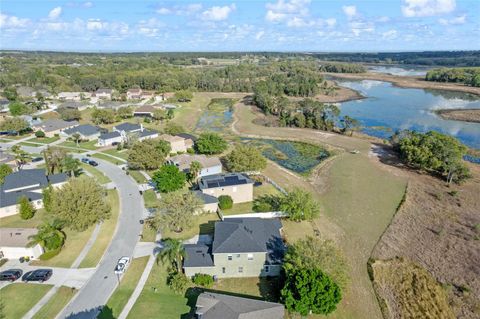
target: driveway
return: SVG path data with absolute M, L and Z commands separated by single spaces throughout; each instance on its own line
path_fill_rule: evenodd
M 142 230 L 142 226 L 139 222 L 144 212 L 144 207 L 143 198 L 139 193 L 138 186 L 131 177 L 127 176 L 123 170 L 116 166 L 106 161 L 95 159 L 99 164 L 96 168 L 106 174 L 116 186 L 120 196 L 120 213 L 116 232 L 104 256 L 97 267 L 95 272 L 91 278 L 83 287 L 72 301 L 63 311 L 58 318 L 95 318 L 100 308 L 106 303 L 118 284 L 118 278 L 114 273 L 114 269 L 118 260 L 123 256 L 132 256 Z

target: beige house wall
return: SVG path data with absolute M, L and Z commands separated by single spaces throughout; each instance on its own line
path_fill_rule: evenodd
M 230 186 L 214 188 L 205 189 L 201 191 L 205 194 L 211 195 L 217 198 L 222 195 L 227 195 L 231 197 L 234 203 L 240 203 L 249 202 L 253 201 L 253 184 L 252 183 L 248 184 L 243 184 L 235 186 Z

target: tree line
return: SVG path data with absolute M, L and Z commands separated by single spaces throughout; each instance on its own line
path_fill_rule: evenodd
M 480 67 L 470 68 L 446 68 L 432 69 L 426 73 L 425 80 L 429 81 L 444 82 L 448 82 L 463 83 L 466 85 L 477 87 L 480 87 Z
M 322 63 L 320 67 L 320 71 L 324 72 L 341 73 L 363 73 L 367 72 L 366 68 L 362 65 L 361 64 L 349 63 Z

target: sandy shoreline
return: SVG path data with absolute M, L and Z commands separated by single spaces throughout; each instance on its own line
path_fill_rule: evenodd
M 452 120 L 468 122 L 476 123 L 480 123 L 480 109 L 438 109 L 440 110 L 435 110 L 435 113 L 445 120 Z
M 407 88 L 433 89 L 454 91 L 468 93 L 480 96 L 480 88 L 467 86 L 455 83 L 449 83 L 426 81 L 422 77 L 406 76 L 398 76 L 386 74 L 372 73 L 359 73 L 355 74 L 339 73 L 322 73 L 335 78 L 349 79 L 356 80 L 372 80 L 389 82 L 397 86 Z

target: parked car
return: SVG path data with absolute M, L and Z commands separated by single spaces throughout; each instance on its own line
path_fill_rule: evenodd
M 39 162 L 43 160 L 43 157 L 35 157 L 34 159 L 33 157 L 31 161 L 34 162 Z
M 115 268 L 115 274 L 120 275 L 118 274 L 123 274 L 128 266 L 130 259 L 129 257 L 123 256 L 125 257 L 121 257 L 117 263 L 117 264 Z
M 23 275 L 22 280 L 22 281 L 26 282 L 33 281 L 37 281 L 41 282 L 48 281 L 52 275 L 54 270 L 50 269 L 38 269 L 27 273 Z
M 86 163 L 88 164 L 90 160 L 87 158 L 83 158 L 82 157 L 81 162 Z
M 0 273 L 0 281 L 9 281 L 13 282 L 22 276 L 23 272 L 22 270 L 18 269 L 10 269 Z
M 88 164 L 92 166 L 98 166 L 98 163 L 97 162 L 93 160 L 89 160 Z

